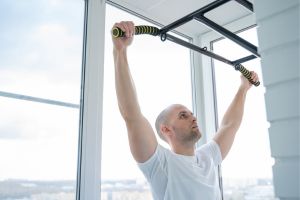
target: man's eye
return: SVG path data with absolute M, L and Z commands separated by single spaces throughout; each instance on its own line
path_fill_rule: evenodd
M 181 119 L 186 118 L 186 114 L 181 114 L 180 117 Z

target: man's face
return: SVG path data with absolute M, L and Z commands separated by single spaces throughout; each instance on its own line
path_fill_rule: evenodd
M 192 112 L 184 106 L 176 104 L 172 106 L 170 111 L 169 118 L 169 124 L 177 140 L 184 143 L 189 142 L 196 142 L 200 139 L 201 135 L 201 133 L 197 124 L 197 121 Z

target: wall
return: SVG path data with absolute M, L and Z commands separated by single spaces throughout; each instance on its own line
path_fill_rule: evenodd
M 275 159 L 275 163 L 273 167 L 273 177 L 276 196 L 281 199 L 287 199 L 292 200 L 300 198 L 299 192 L 300 188 L 299 181 L 300 177 L 299 172 L 300 169 L 299 160 L 300 153 L 299 148 L 299 137 L 300 133 L 299 128 L 300 121 L 299 112 L 299 66 L 299 4 L 300 0 L 255 0 L 254 7 L 258 27 L 259 51 L 262 57 L 261 61 L 264 83 L 266 87 L 265 99 L 266 99 L 267 118 L 270 123 L 269 133 L 271 150 L 271 156 Z

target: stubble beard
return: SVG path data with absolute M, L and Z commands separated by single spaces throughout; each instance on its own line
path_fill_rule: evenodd
M 181 134 L 180 140 L 184 143 L 196 143 L 201 137 L 201 132 L 197 129 L 195 130 L 190 130 L 190 132 L 188 134 L 186 133 L 182 135 Z
M 195 141 L 196 143 L 201 137 L 201 133 L 198 129 L 196 130 L 192 130 L 190 134 L 191 135 L 190 139 Z

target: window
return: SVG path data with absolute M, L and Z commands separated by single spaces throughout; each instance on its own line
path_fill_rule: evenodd
M 259 58 L 248 62 L 242 64 L 248 69 L 257 72 L 260 78 L 261 85 L 258 87 L 254 87 L 248 92 L 245 106 L 245 110 L 242 124 L 237 134 L 232 148 L 227 158 L 223 161 L 222 166 L 223 191 L 225 200 L 242 200 L 247 199 L 268 200 L 275 199 L 273 189 L 271 165 L 272 167 L 273 161 L 270 155 L 270 151 L 268 133 L 269 124 L 266 119 L 266 114 L 264 100 L 264 95 L 265 89 L 263 86 L 263 80 Z M 217 111 L 218 113 L 218 121 L 220 122 L 226 110 L 234 96 L 237 89 L 240 83 L 239 73 L 235 71 L 230 66 L 214 60 Z M 222 39 L 213 43 L 213 48 L 214 52 L 231 60 L 235 60 L 243 57 L 249 55 L 249 52 L 231 41 L 227 39 Z M 238 35 L 257 46 L 256 28 L 251 28 Z
M 72 1 L 42 0 L 17 1 L 3 0 L 0 4 L 0 24 L 1 28 L 0 39 L 0 126 L 0 199 L 7 200 L 15 200 L 19 199 L 26 200 L 40 199 L 59 200 L 70 200 L 75 198 L 77 167 L 77 157 L 79 114 L 81 67 L 84 9 L 84 1 L 80 0 Z
M 116 200 L 119 199 L 152 199 L 148 184 L 139 170 L 130 153 L 125 124 L 119 113 L 116 97 L 114 83 L 114 67 L 113 62 L 111 37 L 109 31 L 115 22 L 127 20 L 134 21 L 135 25 L 152 25 L 147 22 L 115 8 L 107 4 L 106 15 L 106 32 L 105 59 L 104 94 L 102 144 L 102 199 Z M 152 124 L 153 128 L 156 117 L 162 109 L 171 104 L 176 103 L 182 103 L 192 110 L 190 58 L 189 49 L 167 41 L 165 42 L 160 41 L 160 38 L 147 35 L 140 35 L 135 37 L 133 44 L 129 49 L 129 63 L 133 77 L 137 88 L 137 92 L 142 111 Z

